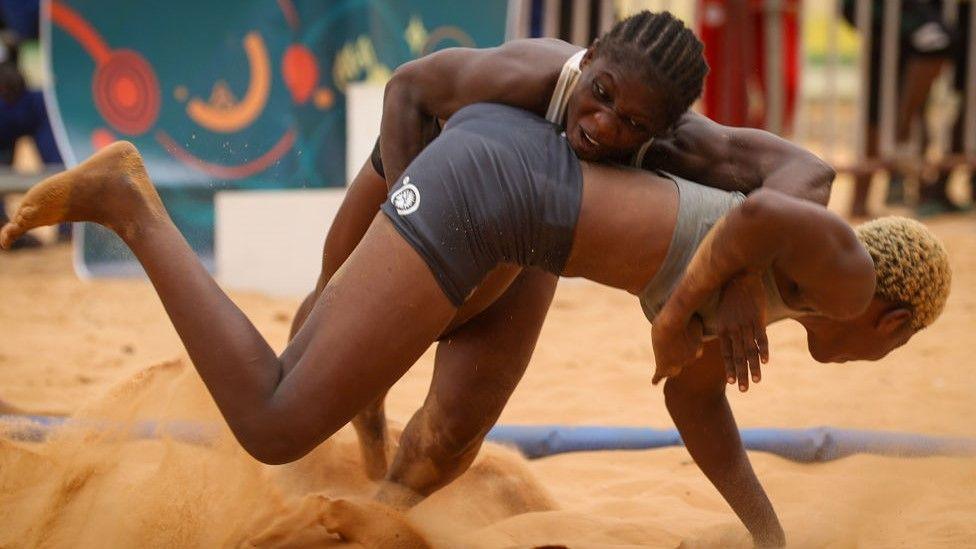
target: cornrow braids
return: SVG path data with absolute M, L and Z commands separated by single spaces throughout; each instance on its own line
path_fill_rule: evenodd
M 666 104 L 667 125 L 672 126 L 702 93 L 705 77 L 709 69 L 703 54 L 704 46 L 694 33 L 670 12 L 651 12 L 645 10 L 620 21 L 600 38 L 596 54 L 605 54 L 613 61 L 641 71 L 655 84 L 663 86 L 671 100 Z

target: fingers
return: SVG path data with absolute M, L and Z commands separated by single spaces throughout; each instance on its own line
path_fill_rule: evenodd
M 731 385 L 736 383 L 736 376 L 732 350 L 732 345 L 730 337 L 724 336 L 720 336 L 720 343 L 721 353 L 725 367 L 726 382 Z
M 733 362 L 740 392 L 744 392 L 748 390 L 748 368 L 746 350 L 746 346 L 741 332 L 733 334 L 731 338 Z
M 729 332 L 719 338 L 722 357 L 724 363 L 726 380 L 728 384 L 737 384 L 741 392 L 748 391 L 750 376 L 753 383 L 761 382 L 761 364 L 768 362 L 768 342 L 764 329 L 753 329 Z
M 766 339 L 765 328 L 760 325 L 755 325 L 753 331 L 753 352 L 750 361 L 750 368 L 752 375 L 752 381 L 756 383 L 761 382 L 761 364 L 767 363 L 769 358 L 768 347 L 768 340 Z
M 748 363 L 748 368 L 751 373 L 751 378 L 754 383 L 758 383 L 761 379 L 760 360 L 759 350 L 756 342 L 751 334 L 748 339 L 744 340 L 744 344 L 749 346 L 746 349 L 746 356 Z
M 755 340 L 758 347 L 761 360 L 763 364 L 768 363 L 769 359 L 769 349 L 768 340 L 766 335 L 765 326 L 759 325 L 755 331 Z

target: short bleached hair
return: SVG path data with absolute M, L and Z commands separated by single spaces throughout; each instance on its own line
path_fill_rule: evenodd
M 876 280 L 876 295 L 890 302 L 903 305 L 913 310 L 912 327 L 916 332 L 926 327 L 936 320 L 941 313 L 947 300 L 951 282 L 951 275 L 947 252 L 937 237 L 923 223 L 903 217 L 889 216 L 864 223 L 855 228 L 856 236 L 869 252 L 875 264 Z

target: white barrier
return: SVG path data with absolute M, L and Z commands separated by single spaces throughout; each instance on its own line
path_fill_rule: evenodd
M 320 271 L 324 238 L 345 195 L 345 188 L 307 190 L 227 191 L 216 195 L 215 246 L 216 273 L 221 284 L 230 289 L 258 291 L 271 295 L 300 297 L 308 293 L 314 286 Z M 352 84 L 347 88 L 347 180 L 352 180 L 369 156 L 379 133 L 384 85 Z

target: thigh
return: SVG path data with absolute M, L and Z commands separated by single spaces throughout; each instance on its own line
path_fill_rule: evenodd
M 362 241 L 321 292 L 307 319 L 280 358 L 289 370 L 280 383 L 275 397 L 281 407 L 287 410 L 294 421 L 302 423 L 318 437 L 327 436 L 349 421 L 353 415 L 381 395 L 414 363 L 444 329 L 456 311 L 420 255 L 403 239 L 384 215 L 380 214 L 375 219 Z
M 508 291 L 510 287 L 522 271 L 522 267 L 511 264 L 500 264 L 487 274 L 476 289 L 458 310 L 441 339 L 443 339 L 456 329 L 494 305 L 499 298 Z
M 387 196 L 388 191 L 385 180 L 378 174 L 369 161 L 367 161 L 350 184 L 334 220 L 328 231 L 325 241 L 322 260 L 322 269 L 316 291 L 320 292 L 325 286 L 330 278 L 349 256 L 363 237 Z
M 497 419 L 525 371 L 535 347 L 558 280 L 554 275 L 535 269 L 525 269 L 491 306 L 449 334 L 438 344 L 434 374 L 425 407 L 434 428 L 457 444 L 484 436 Z

